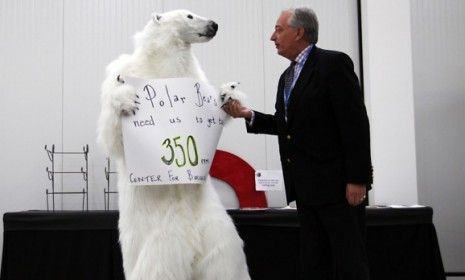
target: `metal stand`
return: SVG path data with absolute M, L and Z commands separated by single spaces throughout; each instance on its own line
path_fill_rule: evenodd
M 49 170 L 49 167 L 46 167 L 46 171 L 49 179 L 51 183 L 52 190 L 50 191 L 46 188 L 46 197 L 47 209 L 49 212 L 49 195 L 52 199 L 52 211 L 55 211 L 55 195 L 76 194 L 82 194 L 82 210 L 88 210 L 88 157 L 89 147 L 87 143 L 86 146 L 83 146 L 83 152 L 55 152 L 55 146 L 53 143 L 51 150 L 47 149 L 47 145 L 45 145 L 45 149 L 49 158 L 51 162 L 51 170 Z M 68 192 L 64 191 L 60 192 L 55 191 L 55 174 L 82 174 L 83 178 L 85 182 L 85 188 L 83 188 L 81 192 Z M 82 166 L 80 171 L 55 171 L 55 154 L 62 154 L 66 155 L 75 154 L 83 154 L 85 161 L 85 170 Z
M 110 195 L 112 194 L 116 194 L 119 192 L 115 191 L 111 191 L 110 186 L 110 174 L 117 174 L 117 172 L 115 172 L 111 171 L 110 164 L 110 160 L 111 159 L 107 158 L 107 165 L 105 168 L 105 177 L 107 182 L 107 186 L 106 190 L 104 187 L 104 209 L 106 210 L 110 210 L 110 206 L 109 208 L 110 202 Z

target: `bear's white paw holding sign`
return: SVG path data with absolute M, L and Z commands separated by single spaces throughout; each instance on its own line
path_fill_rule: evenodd
M 155 79 L 187 77 L 206 82 L 205 76 L 191 50 L 191 44 L 205 42 L 214 37 L 218 28 L 217 23 L 184 10 L 177 10 L 161 14 L 155 14 L 142 31 L 135 35 L 135 51 L 130 55 L 122 55 L 107 66 L 107 77 L 102 86 L 102 108 L 98 123 L 98 140 L 117 163 L 120 213 L 119 227 L 125 275 L 127 280 L 153 279 L 164 280 L 210 280 L 239 280 L 250 279 L 242 246 L 242 242 L 231 219 L 226 212 L 208 178 L 204 184 L 190 185 L 179 184 L 161 187 L 145 186 L 130 186 L 124 158 L 121 119 L 122 115 L 137 114 L 139 99 L 134 88 L 124 82 L 124 76 L 131 76 L 144 79 Z

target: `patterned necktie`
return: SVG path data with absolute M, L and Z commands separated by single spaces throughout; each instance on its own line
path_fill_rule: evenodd
M 284 85 L 284 100 L 286 112 L 287 114 L 287 109 L 289 101 L 291 90 L 292 85 L 294 78 L 294 70 L 296 62 L 294 61 L 292 61 L 288 70 L 285 76 Z

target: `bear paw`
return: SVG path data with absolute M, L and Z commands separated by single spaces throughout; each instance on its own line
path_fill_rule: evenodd
M 134 87 L 128 84 L 122 83 L 115 88 L 113 94 L 113 105 L 119 114 L 128 115 L 132 114 L 135 115 L 137 110 L 139 110 L 138 105 L 140 105 L 139 98 Z
M 238 82 L 230 82 L 223 84 L 220 88 L 220 98 L 222 105 L 232 100 L 237 100 L 242 104 L 244 104 L 245 98 L 245 94 L 237 89 L 239 84 L 241 84 Z

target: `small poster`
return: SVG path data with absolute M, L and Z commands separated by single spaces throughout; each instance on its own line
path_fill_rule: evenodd
M 259 191 L 279 191 L 283 190 L 284 183 L 282 170 L 257 170 L 255 173 L 255 178 L 256 190 Z
M 135 87 L 140 104 L 136 114 L 123 117 L 122 122 L 124 149 L 127 170 L 130 184 L 135 185 L 197 184 L 205 181 L 209 171 L 227 115 L 221 108 L 218 92 L 206 83 L 189 78 L 180 78 L 149 80 L 125 77 L 125 82 Z

